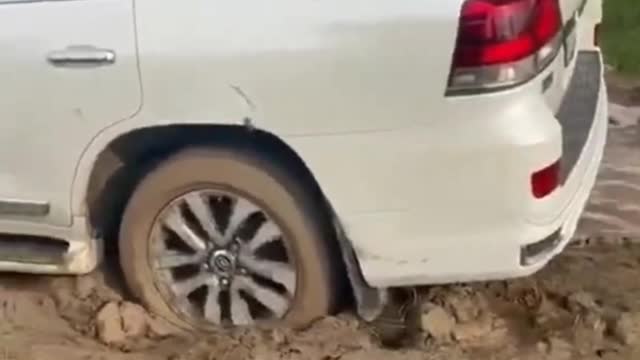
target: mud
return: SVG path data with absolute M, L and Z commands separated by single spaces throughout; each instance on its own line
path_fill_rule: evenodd
M 123 299 L 102 282 L 98 272 L 86 278 L 52 278 L 18 275 L 3 275 L 0 282 L 0 359 L 37 360 L 64 358 L 73 360 L 158 359 L 184 360 L 193 359 L 365 359 L 369 360 L 398 359 L 640 359 L 640 283 L 636 280 L 640 269 L 640 245 L 593 245 L 585 248 L 572 248 L 534 277 L 508 281 L 420 289 L 422 312 L 418 319 L 423 330 L 417 333 L 408 346 L 400 349 L 385 349 L 379 345 L 376 331 L 347 314 L 322 320 L 303 332 L 275 331 L 242 331 L 214 334 L 205 338 L 192 337 L 148 314 L 141 308 Z
M 558 360 L 581 359 L 640 359 L 640 218 L 640 135 L 638 131 L 638 114 L 613 106 L 609 145 L 598 184 L 578 231 L 577 242 L 541 272 L 532 277 L 508 281 L 426 288 L 418 291 L 420 310 L 416 317 L 418 327 L 404 347 L 397 349 L 381 347 L 377 330 L 358 321 L 349 314 L 323 319 L 305 331 L 242 331 L 214 334 L 202 339 L 183 333 L 134 304 L 120 285 L 117 272 L 103 269 L 83 277 L 53 277 L 7 274 L 0 275 L 0 360 L 47 360 L 51 359 L 86 360 L 146 359 L 189 360 L 299 359 L 320 360 L 468 359 L 481 360 L 543 359 Z

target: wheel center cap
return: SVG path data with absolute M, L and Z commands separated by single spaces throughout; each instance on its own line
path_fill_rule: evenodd
M 208 263 L 209 267 L 216 273 L 220 275 L 230 275 L 234 272 L 235 268 L 235 256 L 231 253 L 225 250 L 219 250 L 214 252 L 213 252 L 209 258 Z

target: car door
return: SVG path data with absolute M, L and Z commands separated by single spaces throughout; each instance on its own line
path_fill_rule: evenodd
M 133 116 L 141 106 L 141 91 L 137 63 L 133 0 L 0 0 L 0 119 L 0 221 L 24 221 L 66 226 L 71 222 L 70 207 L 70 192 L 76 166 L 82 153 L 93 137 L 109 125 Z

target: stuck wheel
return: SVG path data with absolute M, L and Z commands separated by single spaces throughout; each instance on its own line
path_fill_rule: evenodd
M 253 155 L 229 150 L 197 148 L 183 151 L 166 160 L 142 179 L 127 204 L 120 231 L 120 258 L 126 281 L 133 293 L 152 311 L 183 327 L 207 330 L 220 326 L 303 326 L 331 310 L 337 267 L 332 264 L 330 250 L 317 209 L 297 182 L 291 180 L 286 173 Z

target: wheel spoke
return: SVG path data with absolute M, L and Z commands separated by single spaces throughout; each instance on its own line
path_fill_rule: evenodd
M 178 296 L 187 296 L 192 293 L 199 288 L 205 285 L 216 284 L 217 286 L 216 280 L 211 274 L 205 273 L 199 273 L 192 277 L 176 282 L 172 285 L 172 289 L 174 293 Z
M 184 219 L 178 207 L 174 207 L 164 218 L 164 224 L 170 229 L 187 245 L 197 253 L 206 249 L 206 244 L 204 240 L 194 232 Z
M 202 227 L 212 240 L 219 246 L 223 244 L 223 237 L 218 229 L 211 209 L 207 203 L 205 198 L 199 193 L 191 193 L 185 196 L 185 201 L 187 205 L 193 213 Z
M 190 265 L 195 264 L 203 260 L 204 255 L 200 253 L 196 254 L 186 254 L 181 252 L 168 250 L 162 253 L 158 256 L 157 265 L 158 269 L 169 269 L 178 267 L 186 265 Z
M 295 291 L 296 279 L 296 274 L 294 268 L 290 265 L 286 263 L 263 259 L 259 259 L 254 256 L 245 254 L 240 254 L 238 261 L 241 266 L 245 267 L 253 273 L 280 284 L 284 286 L 289 294 L 293 295 Z
M 207 297 L 204 309 L 204 314 L 206 318 L 213 323 L 220 324 L 221 320 L 221 310 L 219 302 L 219 298 L 220 290 L 219 286 L 215 285 L 209 285 L 208 288 Z
M 233 240 L 233 238 L 236 234 L 239 228 L 248 218 L 252 214 L 256 212 L 260 211 L 257 207 L 250 202 L 246 200 L 241 198 L 237 198 L 232 209 L 231 208 L 228 224 L 225 233 L 225 243 L 228 243 Z
M 260 227 L 246 245 L 252 253 L 258 249 L 265 244 L 275 240 L 276 239 L 281 236 L 280 229 L 271 221 L 265 221 Z
M 295 294 L 297 275 L 292 254 L 288 253 L 284 259 L 267 258 L 257 255 L 278 241 L 285 243 L 283 231 L 260 207 L 247 198 L 223 190 L 208 189 L 189 192 L 172 201 L 155 221 L 151 231 L 152 243 L 151 250 L 154 280 L 164 299 L 183 315 L 198 318 L 211 324 L 251 325 L 257 322 L 282 318 L 288 310 Z M 228 219 L 220 219 L 217 205 L 223 208 L 228 204 Z
M 239 287 L 247 292 L 259 302 L 272 312 L 276 317 L 281 318 L 287 312 L 289 305 L 289 301 L 283 296 L 271 289 L 260 285 L 250 278 L 242 276 L 238 276 L 233 282 L 237 282 Z
M 253 318 L 249 310 L 249 307 L 245 299 L 243 299 L 239 292 L 239 288 L 234 288 L 230 293 L 230 306 L 231 320 L 234 325 L 249 325 L 253 322 Z

